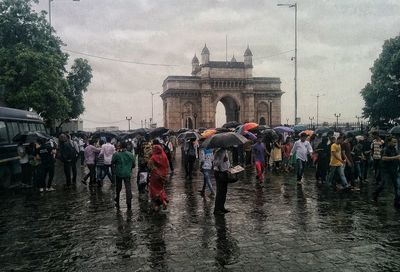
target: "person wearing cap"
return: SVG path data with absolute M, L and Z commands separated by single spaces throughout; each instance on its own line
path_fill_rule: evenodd
M 305 140 L 308 138 L 306 137 L 308 137 L 306 133 L 300 133 L 300 139 L 295 142 L 290 153 L 290 157 L 296 154 L 297 160 L 296 159 L 297 173 L 297 182 L 299 186 L 300 184 L 301 186 L 304 173 L 304 171 L 306 164 L 308 160 L 308 154 L 312 154 L 313 150 L 309 142 Z

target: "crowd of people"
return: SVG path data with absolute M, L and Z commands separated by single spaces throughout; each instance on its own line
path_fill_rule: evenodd
M 377 133 L 355 137 L 351 133 L 336 135 L 329 133 L 322 135 L 301 133 L 297 135 L 285 135 L 279 134 L 275 137 L 261 134 L 241 146 L 235 146 L 229 149 L 221 148 L 202 148 L 202 138 L 191 137 L 178 140 L 174 134 L 153 138 L 148 134 L 121 141 L 109 137 L 89 138 L 72 137 L 67 134 L 59 134 L 58 143 L 41 139 L 27 146 L 21 143 L 18 147 L 23 182 L 28 183 L 33 181 L 40 192 L 50 192 L 55 190 L 53 184 L 56 159 L 62 161 L 65 178 L 65 184 L 67 188 L 77 184 L 77 163 L 82 166 L 82 184 L 91 187 L 102 187 L 106 179 L 115 187 L 115 207 L 120 208 L 120 194 L 124 183 L 126 195 L 126 206 L 129 211 L 132 207 L 132 189 L 131 185 L 133 169 L 137 168 L 136 182 L 138 195 L 150 197 L 154 212 L 167 208 L 169 201 L 165 189 L 170 174 L 174 172 L 177 150 L 181 147 L 182 162 L 186 181 L 191 182 L 197 166 L 203 176 L 203 182 L 199 190 L 200 196 L 205 197 L 208 189 L 210 197 L 215 198 L 214 214 L 224 214 L 230 211 L 225 208 L 229 179 L 229 169 L 233 166 L 255 167 L 257 181 L 262 187 L 266 179 L 265 174 L 269 172 L 271 180 L 276 175 L 291 175 L 294 170 L 299 187 L 304 183 L 303 177 L 305 169 L 314 169 L 317 185 L 327 184 L 340 191 L 358 191 L 369 179 L 370 167 L 373 171 L 372 180 L 377 183 L 373 198 L 376 202 L 387 184 L 392 183 L 395 191 L 394 207 L 400 208 L 400 194 L 398 170 L 400 156 L 397 149 L 397 139 L 389 135 L 384 141 Z M 213 175 L 215 179 L 216 189 L 214 188 L 212 180 Z

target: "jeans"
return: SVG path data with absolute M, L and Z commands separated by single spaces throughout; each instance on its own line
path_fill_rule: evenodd
M 362 175 L 362 179 L 365 180 L 366 180 L 368 176 L 369 164 L 369 158 L 366 159 L 361 161 Z
M 131 177 L 118 177 L 117 175 L 116 180 L 116 197 L 115 201 L 118 203 L 119 203 L 120 195 L 120 193 L 122 189 L 122 182 L 124 182 L 125 189 L 126 193 L 126 202 L 129 209 L 131 208 L 132 191 L 131 188 L 131 180 L 130 182 Z
M 103 170 L 104 171 L 102 176 L 101 176 L 100 180 L 103 181 L 106 176 L 107 176 L 112 183 L 114 182 L 112 175 L 112 169 L 110 174 L 110 171 L 111 165 L 104 165 Z
M 209 169 L 203 169 L 202 172 L 203 172 L 204 180 L 202 190 L 204 193 L 206 186 L 207 186 L 210 191 L 210 192 L 214 193 L 214 191 L 211 181 L 210 172 L 212 171 Z
M 373 159 L 373 166 L 375 179 L 378 184 L 381 180 L 381 173 L 380 164 L 381 160 L 379 159 Z
M 77 174 L 76 161 L 74 160 L 70 161 L 65 161 L 64 164 L 64 172 L 66 179 L 66 184 L 69 185 L 71 184 L 71 170 L 72 172 L 72 183 L 76 183 Z
M 347 180 L 344 173 L 344 166 L 331 166 L 328 180 L 329 178 L 329 183 L 332 183 L 330 184 L 335 185 L 335 175 L 338 174 L 340 178 L 341 182 L 341 184 L 343 187 L 347 187 L 348 185 Z
M 41 164 L 39 167 L 39 188 L 45 188 L 45 187 L 49 188 L 51 187 L 53 178 L 54 178 L 55 166 L 54 164 Z M 48 174 L 48 178 L 47 185 L 46 187 L 46 180 Z
M 361 165 L 361 161 L 355 161 L 354 164 L 354 178 L 357 179 L 357 178 L 361 180 L 362 178 Z
M 216 193 L 215 204 L 214 211 L 223 211 L 225 208 L 226 197 L 227 193 L 228 181 L 228 176 L 227 172 L 215 171 L 214 172 L 214 173 L 216 181 L 217 192 Z
M 190 178 L 192 178 L 193 172 L 194 164 L 196 160 L 196 157 L 194 156 L 188 156 L 187 154 L 185 164 L 185 168 L 186 176 Z
M 89 170 L 89 172 L 83 179 L 85 182 L 90 176 L 90 184 L 94 184 L 96 181 L 96 166 L 93 164 L 87 164 L 87 166 Z
M 301 159 L 297 159 L 296 161 L 297 169 L 297 181 L 301 181 L 303 177 L 304 172 L 307 161 L 302 161 Z
M 97 165 L 96 168 L 96 177 L 98 181 L 102 181 L 103 174 L 105 177 L 106 173 L 105 175 L 104 165 Z

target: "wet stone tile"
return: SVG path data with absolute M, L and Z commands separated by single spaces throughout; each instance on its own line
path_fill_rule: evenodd
M 400 213 L 393 209 L 391 187 L 377 204 L 372 203 L 371 197 L 374 187 L 373 181 L 356 193 L 339 193 L 329 187 L 316 187 L 312 171 L 307 171 L 304 186 L 297 186 L 294 175 L 268 175 L 264 188 L 257 186 L 253 168 L 247 170 L 245 179 L 229 186 L 226 206 L 232 212 L 221 218 L 213 216 L 214 199 L 207 196 L 204 200 L 198 192 L 202 185 L 202 175 L 198 172 L 192 181 L 184 181 L 181 166 L 178 159 L 175 173 L 171 177 L 166 189 L 170 199 L 168 211 L 157 214 L 150 212 L 147 198 L 139 197 L 134 178 L 132 184 L 134 197 L 132 212 L 126 212 L 124 190 L 122 190 L 121 211 L 115 210 L 113 200 L 115 188 L 106 180 L 102 189 L 89 189 L 80 184 L 72 189 L 63 189 L 64 181 L 61 166 L 57 165 L 55 181 L 57 190 L 51 193 L 41 194 L 29 191 L 21 192 L 0 192 L 0 257 L 1 271 L 237 271 L 400 271 Z

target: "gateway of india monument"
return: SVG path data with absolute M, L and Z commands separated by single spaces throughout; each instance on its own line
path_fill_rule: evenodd
M 192 60 L 192 76 L 169 76 L 164 80 L 162 93 L 164 126 L 170 129 L 177 130 L 181 128 L 197 128 L 202 127 L 211 128 L 216 126 L 216 107 L 219 101 L 224 105 L 226 113 L 226 121 L 251 122 L 272 126 L 281 125 L 281 97 L 283 93 L 280 86 L 280 78 L 274 77 L 253 77 L 253 70 L 252 53 L 249 47 L 244 51 L 244 62 L 237 61 L 234 56 L 230 61 L 210 61 L 210 50 L 205 45 L 201 53 L 201 64 L 195 54 Z

